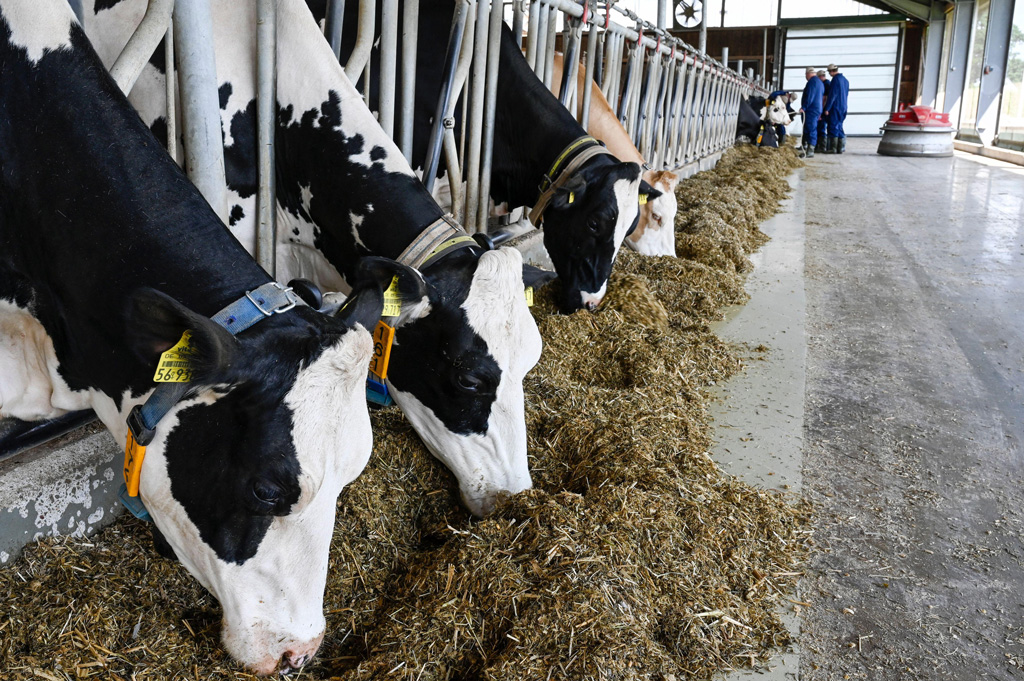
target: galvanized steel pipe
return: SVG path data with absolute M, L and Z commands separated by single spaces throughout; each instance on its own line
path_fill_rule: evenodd
M 441 91 L 439 95 L 427 148 L 427 157 L 424 163 L 423 183 L 428 191 L 432 191 L 435 182 L 443 140 L 443 132 L 444 120 L 449 116 L 451 96 L 462 49 L 465 27 L 470 8 L 468 0 L 461 0 L 455 7 L 443 70 Z
M 489 213 L 491 175 L 495 122 L 501 38 L 501 31 L 503 23 L 503 3 L 499 0 L 492 0 L 491 5 L 488 41 L 486 82 L 484 96 L 484 112 L 481 167 L 480 171 L 481 181 L 476 223 L 478 231 L 486 233 Z
M 578 64 L 578 51 L 579 37 L 576 30 L 570 30 L 567 43 L 563 50 L 563 64 L 559 98 L 561 104 L 574 111 L 570 106 L 572 95 L 575 90 Z
M 480 199 L 482 134 L 484 111 L 484 94 L 486 78 L 486 62 L 488 31 L 488 12 L 484 11 L 485 6 L 482 0 L 478 0 L 473 55 L 472 75 L 469 94 L 466 100 L 469 102 L 467 148 L 463 165 L 465 169 L 467 181 L 466 202 L 466 221 L 463 226 L 470 232 L 477 232 L 476 217 L 476 209 Z
M 177 82 L 175 66 L 174 45 L 174 33 L 173 20 L 169 20 L 166 34 L 164 38 L 165 80 L 166 118 L 167 142 L 167 152 L 177 163 L 177 111 L 176 107 L 177 91 Z
M 356 42 L 345 68 L 346 75 L 355 86 L 369 61 L 372 45 L 374 41 L 376 0 L 360 0 Z M 369 91 L 368 82 L 363 84 L 365 90 Z
M 543 64 L 544 72 L 543 81 L 545 88 L 550 90 L 553 73 L 553 63 L 556 44 L 557 26 L 557 16 L 556 9 L 552 7 L 548 9 L 549 15 L 547 27 L 547 38 L 545 44 L 545 51 L 543 59 Z
M 179 65 L 179 83 L 185 143 L 185 169 L 190 179 L 225 224 L 228 218 L 222 134 L 217 79 L 214 57 L 211 14 L 208 1 L 200 0 L 177 0 L 173 11 L 175 48 Z
M 536 73 L 536 57 L 538 49 L 538 45 L 542 35 L 546 35 L 546 31 L 539 30 L 540 24 L 546 14 L 541 9 L 541 5 L 539 0 L 532 0 L 530 7 L 528 23 L 528 40 L 526 53 L 527 61 L 531 69 Z
M 592 81 L 595 81 L 594 74 L 596 59 L 596 55 L 599 50 L 598 43 L 598 32 L 596 24 L 592 23 L 589 28 L 587 46 L 587 53 L 585 71 L 583 82 L 584 88 L 582 103 L 582 114 L 580 120 L 581 125 L 584 129 L 588 129 L 590 111 L 592 96 Z
M 395 99 L 397 84 L 397 53 L 399 22 L 398 0 L 382 0 L 380 46 L 380 62 L 378 114 L 378 123 L 388 137 L 394 139 Z M 368 89 L 369 85 L 363 84 Z
M 328 0 L 326 11 L 324 33 L 335 55 L 336 59 L 340 60 L 343 24 L 344 18 L 345 0 Z
M 128 94 L 131 90 L 146 64 L 167 32 L 174 7 L 174 0 L 150 0 L 144 17 L 109 71 L 123 93 Z
M 521 50 L 523 37 L 522 34 L 523 30 L 524 15 L 523 0 L 513 0 L 513 18 L 512 31 L 517 45 Z
M 398 125 L 399 145 L 407 161 L 412 165 L 412 156 L 415 122 L 415 94 L 418 33 L 419 0 L 406 0 L 403 9 L 403 26 L 401 76 L 401 93 Z
M 274 278 L 276 273 L 276 196 L 274 140 L 276 112 L 276 0 L 259 0 L 257 24 L 257 115 L 258 137 L 258 171 L 257 212 L 258 217 L 256 258 L 260 265 Z

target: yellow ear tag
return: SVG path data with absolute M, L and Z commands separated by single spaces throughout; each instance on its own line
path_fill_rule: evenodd
M 572 204 L 574 201 L 574 192 L 570 191 L 568 201 L 569 204 Z
M 191 331 L 185 331 L 178 343 L 168 350 L 161 354 L 153 380 L 158 383 L 184 383 L 191 382 L 193 374 L 191 366 L 191 360 L 194 356 L 195 350 L 190 344 Z
M 123 475 L 128 495 L 134 497 L 138 496 L 141 472 L 141 467 L 145 456 L 146 446 L 138 444 L 133 435 L 130 428 L 127 434 L 125 449 L 125 454 Z
M 373 353 L 369 366 L 369 372 L 375 377 L 378 382 L 383 382 L 387 377 L 387 372 L 394 335 L 394 328 L 379 320 L 373 333 Z
M 390 285 L 384 292 L 384 306 L 382 316 L 387 317 L 398 317 L 401 313 L 401 298 L 398 289 L 398 275 L 394 276 Z
M 528 307 L 532 307 L 534 304 L 534 290 L 532 286 L 525 287 L 525 296 Z
M 648 194 L 639 194 L 638 197 L 638 201 L 639 205 L 646 205 L 648 201 Z

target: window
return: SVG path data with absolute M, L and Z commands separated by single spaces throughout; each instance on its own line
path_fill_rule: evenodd
M 1006 72 L 1001 95 L 999 123 L 996 140 L 997 145 L 1024 150 L 1024 2 L 1019 2 L 1015 6 L 1011 29 L 1011 34 L 1008 52 Z
M 967 72 L 967 77 L 961 109 L 959 138 L 981 143 L 981 139 L 976 127 L 982 75 L 985 59 L 985 44 L 987 36 L 990 0 L 977 0 Z
M 945 107 L 945 93 L 947 77 L 949 70 L 949 54 L 953 39 L 953 34 L 955 23 L 955 9 L 950 9 L 945 15 L 944 32 L 939 64 L 939 77 L 938 86 L 935 103 L 935 109 L 939 111 L 948 111 Z

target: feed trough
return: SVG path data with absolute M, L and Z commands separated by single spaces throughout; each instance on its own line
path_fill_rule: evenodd
M 894 156 L 941 157 L 953 156 L 952 127 L 947 114 L 934 111 L 929 107 L 923 106 L 905 107 L 901 105 L 900 110 L 893 113 L 889 120 L 880 128 L 883 134 L 877 150 L 878 154 Z

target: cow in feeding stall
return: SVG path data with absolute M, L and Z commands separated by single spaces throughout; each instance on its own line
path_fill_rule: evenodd
M 337 496 L 363 469 L 371 452 L 371 433 L 363 385 L 372 350 L 370 333 L 383 309 L 383 287 L 398 275 L 403 302 L 410 305 L 424 297 L 424 283 L 413 270 L 382 259 L 367 259 L 347 304 L 332 317 L 313 310 L 275 282 L 246 253 L 147 129 L 101 64 L 65 0 L 0 0 L 0 289 L 0 414 L 35 419 L 91 407 L 119 443 L 131 438 L 145 449 L 132 448 L 125 469 L 139 474 L 137 495 L 152 517 L 157 545 L 172 553 L 223 605 L 223 646 L 239 661 L 260 675 L 301 668 L 316 651 L 324 635 L 323 597 Z M 185 344 L 190 381 L 153 386 L 162 356 Z
M 507 210 L 532 206 L 531 223 L 544 229 L 544 243 L 562 285 L 560 307 L 566 314 L 582 308 L 595 310 L 605 295 L 612 266 L 627 233 L 633 230 L 639 217 L 638 194 L 651 192 L 640 176 L 640 164 L 622 161 L 604 150 L 544 86 L 529 67 L 507 26 L 502 24 L 490 196 L 495 206 Z M 417 166 L 425 159 L 430 130 L 440 90 L 447 44 L 436 36 L 449 36 L 454 8 L 453 0 L 424 0 L 420 2 L 413 157 Z M 342 63 L 346 62 L 355 44 L 358 3 L 350 2 L 345 5 L 341 55 Z M 318 19 L 323 19 L 325 4 L 323 0 L 306 0 Z M 377 101 L 376 68 L 369 101 Z M 462 106 L 456 112 L 456 127 L 461 126 Z M 379 60 L 379 44 L 375 43 L 372 59 Z M 437 177 L 445 175 L 440 165 Z
M 390 321 L 395 333 L 387 379 L 390 392 L 430 451 L 456 475 L 464 505 L 477 516 L 490 512 L 500 496 L 529 488 L 523 378 L 539 359 L 543 342 L 524 298 L 524 286 L 540 286 L 551 274 L 523 264 L 519 252 L 508 247 L 490 251 L 449 221 L 415 175 L 394 143 L 386 136 L 346 76 L 303 0 L 278 0 L 276 161 L 278 224 L 278 271 L 281 278 L 306 276 L 326 290 L 347 290 L 355 280 L 359 258 L 375 254 L 414 264 L 426 294 Z M 256 137 L 256 2 L 252 0 L 214 0 L 211 4 L 232 232 L 250 252 L 255 248 Z M 85 27 L 106 64 L 111 65 L 146 10 L 144 0 L 85 1 Z M 166 135 L 163 52 L 160 48 L 145 69 L 130 98 L 156 136 Z
M 766 99 L 757 95 L 751 95 L 748 99 L 740 99 L 740 110 L 737 125 L 737 138 L 745 140 L 763 147 L 779 147 L 778 126 L 788 126 L 791 122 L 791 117 L 787 109 L 786 104 L 781 98 Z
M 626 245 L 642 254 L 652 256 L 665 255 L 676 256 L 674 226 L 677 207 L 675 192 L 679 179 L 676 173 L 666 170 L 644 169 L 642 178 L 655 191 L 641 195 L 640 216 L 635 230 L 626 237 Z M 646 162 L 638 151 L 596 82 L 591 81 L 591 106 L 587 131 L 602 142 L 616 157 L 646 166 Z M 561 53 L 555 52 L 551 92 L 555 95 L 562 79 L 563 59 Z M 581 69 L 577 77 L 577 118 L 582 115 L 583 97 L 582 92 L 587 80 Z

